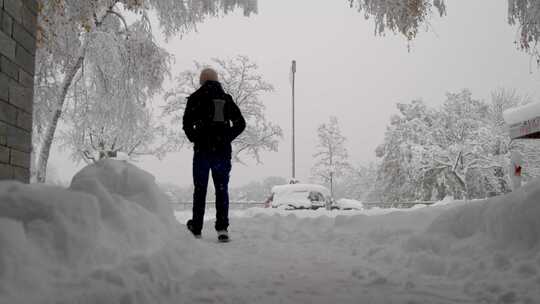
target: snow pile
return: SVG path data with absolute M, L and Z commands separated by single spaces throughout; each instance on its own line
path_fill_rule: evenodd
M 453 203 L 456 202 L 453 197 L 454 196 L 446 196 L 446 197 L 439 201 L 431 205 L 432 207 L 437 206 L 445 206 Z
M 203 244 L 194 241 L 176 221 L 164 195 L 159 191 L 151 175 L 125 162 L 108 160 L 85 168 L 75 176 L 69 189 L 38 185 L 25 185 L 15 182 L 0 182 L 0 303 L 177 303 L 180 294 L 184 300 L 191 297 L 186 287 L 190 281 L 201 277 L 196 265 L 212 265 L 212 258 L 208 257 Z

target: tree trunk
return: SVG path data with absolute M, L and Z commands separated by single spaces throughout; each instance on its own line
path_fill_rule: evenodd
M 451 171 L 451 172 L 455 178 L 458 182 L 459 185 L 461 186 L 464 193 L 464 199 L 468 199 L 468 191 L 466 183 L 466 181 L 459 176 L 455 171 Z
M 37 169 L 37 174 L 36 178 L 38 183 L 45 183 L 48 161 L 58 123 L 63 111 L 63 108 L 67 94 L 75 76 L 81 68 L 84 60 L 84 47 L 83 45 L 82 53 L 77 60 L 73 67 L 66 76 L 62 85 L 62 89 L 58 101 L 57 107 L 49 124 L 46 130 L 44 140 L 38 156 Z
M 334 197 L 333 182 L 333 173 L 330 173 L 330 193 L 332 197 Z

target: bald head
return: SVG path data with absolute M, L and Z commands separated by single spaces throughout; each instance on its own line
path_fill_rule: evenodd
M 200 85 L 204 85 L 207 81 L 218 81 L 218 75 L 216 71 L 214 69 L 210 68 L 206 68 L 201 72 L 200 79 Z

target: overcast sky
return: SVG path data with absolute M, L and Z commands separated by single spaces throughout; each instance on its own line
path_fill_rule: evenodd
M 291 60 L 296 59 L 298 63 L 297 82 L 297 177 L 307 182 L 313 162 L 312 155 L 317 142 L 316 128 L 333 114 L 338 117 L 343 133 L 347 138 L 347 146 L 352 164 L 365 164 L 375 160 L 374 149 L 383 141 L 385 129 L 391 115 L 396 113 L 395 104 L 420 98 L 430 105 L 442 104 L 446 92 L 454 92 L 466 88 L 471 89 L 475 98 L 488 99 L 491 91 L 500 87 L 517 89 L 520 93 L 531 95 L 536 102 L 540 96 L 540 73 L 527 54 L 517 51 L 514 44 L 517 29 L 507 24 L 507 1 L 479 0 L 462 1 L 447 0 L 448 14 L 442 18 L 436 16 L 431 20 L 429 32 L 422 31 L 412 43 L 409 52 L 406 40 L 390 33 L 385 37 L 374 37 L 374 20 L 365 20 L 364 15 L 348 7 L 346 1 L 279 0 L 259 0 L 259 14 L 246 18 L 239 12 L 220 19 L 212 19 L 199 26 L 197 32 L 162 43 L 175 56 L 174 75 L 193 66 L 193 60 L 206 61 L 213 57 L 231 57 L 239 54 L 246 55 L 259 64 L 261 74 L 275 86 L 275 92 L 262 96 L 267 108 L 268 118 L 282 127 L 285 134 L 277 152 L 264 153 L 260 166 L 251 161 L 244 165 L 237 164 L 233 168 L 231 184 L 237 186 L 269 176 L 290 177 L 290 98 L 289 72 Z M 162 161 L 151 158 L 141 160 L 138 165 L 154 174 L 159 181 L 185 185 L 191 183 L 191 165 L 192 151 L 188 148 L 184 152 L 171 154 Z M 57 152 L 51 156 L 51 165 L 62 180 L 69 181 L 79 167 L 66 161 L 66 154 Z

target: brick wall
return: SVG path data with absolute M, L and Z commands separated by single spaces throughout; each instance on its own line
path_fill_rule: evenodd
M 25 182 L 29 182 L 32 122 L 34 59 L 36 47 L 35 38 L 38 5 L 36 0 L 0 0 L 1 11 L 0 16 L 0 179 L 15 179 Z

